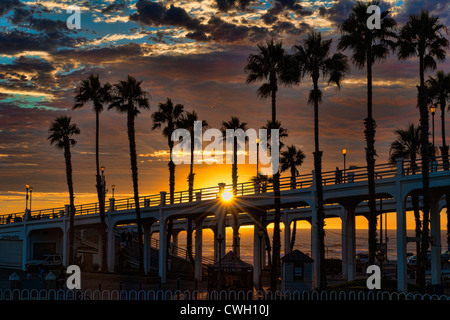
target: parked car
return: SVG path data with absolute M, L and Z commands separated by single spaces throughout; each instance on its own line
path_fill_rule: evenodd
M 29 260 L 25 265 L 28 271 L 32 272 L 33 271 L 38 271 L 42 269 L 47 270 L 45 271 L 58 269 L 62 267 L 63 267 L 62 258 L 62 256 L 58 254 L 46 254 L 43 259 Z

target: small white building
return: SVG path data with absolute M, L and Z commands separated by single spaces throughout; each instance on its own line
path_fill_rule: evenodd
M 314 260 L 310 257 L 302 252 L 298 250 L 294 250 L 294 251 L 286 255 L 282 259 L 282 291 L 306 291 L 313 290 L 313 270 Z

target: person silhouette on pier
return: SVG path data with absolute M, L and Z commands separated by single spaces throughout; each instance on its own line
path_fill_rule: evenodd
M 335 177 L 335 182 L 336 184 L 340 184 L 342 180 L 342 170 L 341 170 L 337 167 L 336 166 Z

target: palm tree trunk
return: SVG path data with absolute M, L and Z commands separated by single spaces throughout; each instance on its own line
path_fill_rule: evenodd
M 193 169 L 194 159 L 194 139 L 195 139 L 193 131 L 191 133 L 191 151 L 190 168 L 190 172 L 188 177 L 189 199 L 190 202 L 193 201 L 193 197 L 194 177 Z M 188 222 L 186 240 L 186 248 L 188 255 L 189 259 L 193 265 L 195 264 L 195 260 L 192 254 L 193 234 L 192 223 L 192 219 L 188 217 Z
M 170 200 L 170 204 L 173 204 L 174 202 L 175 182 L 175 165 L 172 159 L 173 146 L 173 142 L 169 137 L 169 141 L 168 142 L 169 146 L 170 160 L 168 164 L 169 170 L 169 182 L 170 196 L 169 194 Z
M 66 139 L 64 145 L 64 151 L 66 170 L 66 176 L 69 194 L 70 201 L 69 210 L 69 265 L 74 264 L 75 260 L 74 251 L 74 218 L 75 214 L 74 197 L 73 183 L 72 174 L 72 169 L 71 158 L 70 145 L 68 139 Z
M 275 212 L 274 219 L 273 242 L 273 251 L 272 260 L 271 277 L 270 286 L 273 291 L 277 290 L 278 277 L 278 273 L 280 265 L 280 250 L 281 246 L 280 233 L 280 210 L 281 206 L 280 199 L 280 192 L 279 171 L 277 167 L 276 173 L 274 169 L 273 180 L 274 194 Z M 276 124 L 276 90 L 272 90 L 272 124 Z M 279 152 L 279 150 L 271 150 L 271 153 L 275 151 L 275 152 Z
M 294 249 L 294 248 L 296 237 L 297 220 L 294 220 L 293 223 L 294 223 L 291 237 L 290 246 L 290 251 L 291 253 Z M 289 227 L 291 226 L 285 226 L 285 228 Z
M 429 147 L 429 117 L 427 105 L 427 95 L 426 88 L 424 84 L 424 55 L 420 53 L 420 74 L 419 99 L 420 120 L 421 132 L 421 143 L 422 165 L 423 212 L 423 230 L 421 248 L 421 267 L 425 269 L 426 267 L 427 255 L 429 244 L 429 222 L 430 204 L 429 181 Z M 425 278 L 421 279 L 420 287 L 423 291 L 425 287 Z
M 237 194 L 237 181 L 238 177 L 237 175 L 238 171 L 237 164 L 237 144 L 238 142 L 236 136 L 234 139 L 233 153 L 232 176 L 232 185 L 233 189 L 232 191 L 234 196 L 238 195 Z M 240 253 L 238 249 L 238 243 L 239 233 L 237 212 L 234 208 L 232 211 L 233 227 L 233 243 L 232 245 L 233 251 L 238 258 L 240 254 Z
M 421 222 L 420 217 L 419 196 L 417 195 L 412 195 L 411 198 L 413 209 L 415 221 L 415 236 L 420 238 L 421 236 Z M 420 284 L 421 280 L 421 279 L 425 274 L 425 270 L 421 270 L 421 265 L 419 262 L 421 258 L 420 249 L 420 242 L 416 242 L 416 284 Z
M 318 97 L 319 88 L 318 87 L 318 75 L 313 77 L 314 91 L 314 128 L 315 150 L 313 154 L 314 158 L 315 179 L 316 187 L 317 211 L 318 244 L 319 254 L 319 289 L 324 290 L 327 286 L 326 272 L 325 263 L 325 234 L 324 227 L 325 223 L 324 221 L 325 217 L 323 199 L 322 170 L 322 152 L 319 148 L 319 136 Z
M 170 160 L 168 164 L 170 177 L 169 177 L 170 199 L 170 204 L 174 204 L 174 200 L 175 178 L 175 165 L 172 160 L 172 156 L 173 142 L 172 145 L 169 141 L 170 156 Z M 167 241 L 170 245 L 172 235 L 173 227 L 173 219 L 169 219 L 168 221 L 167 234 Z M 169 259 L 169 246 L 167 246 L 167 250 L 166 259 Z
M 96 172 L 97 170 L 96 177 L 96 185 L 97 193 L 99 204 L 100 226 L 101 232 L 100 233 L 101 239 L 102 257 L 101 270 L 103 272 L 107 272 L 108 268 L 107 263 L 107 241 L 105 211 L 105 203 L 104 186 L 103 186 L 100 174 L 99 155 L 99 113 L 97 110 L 96 115 Z
M 419 196 L 417 194 L 413 194 L 411 197 L 415 221 L 415 236 L 419 238 L 421 237 L 422 233 L 421 227 L 420 212 Z M 416 284 L 420 284 L 422 277 L 425 277 L 425 269 L 422 269 L 420 261 L 421 259 L 421 247 L 420 242 L 416 242 Z M 411 165 L 412 169 L 412 173 L 415 174 L 416 169 L 417 165 L 416 164 L 416 155 L 414 151 L 410 155 Z
M 133 186 L 135 205 L 138 239 L 139 253 L 139 271 L 142 272 L 144 271 L 143 256 L 143 236 L 141 215 L 139 202 L 138 181 L 138 176 L 137 159 L 135 139 L 134 116 L 135 115 L 128 111 L 127 118 L 127 124 L 129 144 L 130 153 L 130 157 L 132 176 Z
M 291 189 L 296 189 L 296 170 L 295 165 L 291 167 Z
M 367 55 L 367 118 L 364 120 L 365 124 L 365 130 L 364 132 L 367 144 L 366 151 L 366 158 L 368 177 L 368 185 L 369 199 L 368 203 L 369 209 L 369 229 L 368 233 L 369 241 L 369 265 L 375 264 L 375 259 L 377 243 L 377 235 L 376 231 L 377 227 L 376 198 L 375 200 L 376 193 L 375 188 L 375 172 L 374 168 L 375 164 L 375 156 L 376 154 L 374 145 L 375 141 L 374 137 L 375 137 L 376 124 L 372 114 L 372 61 L 371 42 L 368 46 Z

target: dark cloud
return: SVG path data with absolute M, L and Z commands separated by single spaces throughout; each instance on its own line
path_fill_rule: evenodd
M 44 18 L 34 16 L 35 10 L 23 7 L 14 8 L 13 15 L 7 20 L 11 23 L 17 26 L 33 29 L 37 31 L 49 33 L 58 32 L 64 32 L 68 31 L 66 24 L 66 21 L 59 20 L 55 20 Z
M 354 1 L 350 0 L 344 0 L 334 3 L 330 8 L 320 7 L 319 10 L 319 15 L 328 19 L 338 25 L 342 24 L 349 16 L 351 12 L 351 9 L 354 3 Z
M 168 10 L 163 4 L 156 2 L 151 2 L 147 0 L 139 0 L 136 6 L 138 11 L 130 16 L 131 20 L 150 26 L 168 26 L 183 27 L 190 31 L 185 37 L 200 42 L 210 41 L 230 43 L 247 39 L 261 39 L 268 30 L 264 28 L 250 27 L 227 22 L 216 16 L 212 16 L 206 24 L 201 23 L 199 19 L 194 18 L 190 15 L 182 8 L 171 5 Z
M 184 27 L 190 30 L 197 30 L 200 26 L 200 21 L 197 19 L 192 17 L 182 8 L 171 5 L 168 10 L 165 5 L 157 2 L 153 2 L 146 0 L 139 0 L 136 5 L 137 12 L 130 16 L 130 20 L 140 23 L 152 26 L 167 26 Z
M 450 2 L 447 0 L 436 0 L 432 1 L 414 0 L 405 0 L 400 9 L 399 14 L 395 17 L 397 21 L 401 24 L 406 23 L 409 15 L 414 14 L 418 14 L 422 9 L 429 11 L 431 15 L 439 16 L 440 20 L 442 24 L 447 25 L 450 23 Z
M 291 22 L 287 21 L 282 21 L 272 26 L 274 32 L 277 34 L 285 33 L 295 35 L 300 35 L 308 32 L 312 30 L 313 28 L 308 24 L 304 22 L 301 22 L 299 27 L 295 26 L 296 25 Z
M 79 38 L 69 37 L 59 32 L 35 34 L 19 30 L 13 30 L 7 31 L 0 32 L 0 43 L 2 44 L 0 47 L 0 53 L 7 54 L 16 54 L 25 51 L 44 51 L 48 52 L 53 51 L 60 47 L 74 47 L 79 41 L 83 40 Z
M 54 57 L 59 61 L 65 61 L 69 62 L 73 60 L 87 64 L 94 64 L 101 65 L 104 63 L 116 62 L 116 61 L 133 59 L 135 61 L 144 53 L 140 45 L 136 43 L 128 43 L 128 44 L 93 48 L 67 49 L 63 49 L 54 54 Z
M 312 14 L 312 12 L 304 8 L 295 0 L 273 0 L 273 6 L 267 10 L 267 12 L 261 17 L 266 24 L 272 24 L 278 21 L 279 14 L 287 14 L 285 13 L 293 12 L 298 15 L 302 17 L 304 16 L 308 16 Z
M 103 13 L 110 14 L 115 12 L 122 11 L 126 8 L 127 8 L 127 3 L 124 1 L 118 1 L 111 4 L 106 7 L 101 9 L 102 14 Z
M 0 17 L 6 14 L 13 8 L 21 7 L 23 4 L 18 0 L 1 0 L 0 3 Z
M 248 6 L 251 2 L 253 0 L 215 0 L 217 6 L 219 10 L 223 12 L 227 12 L 232 9 L 246 10 Z
M 320 16 L 328 19 L 338 25 L 342 24 L 350 15 L 352 11 L 352 6 L 356 3 L 352 0 L 342 0 L 335 3 L 328 9 L 324 7 L 319 7 L 318 12 Z M 391 6 L 387 3 L 381 0 L 379 6 L 382 12 L 383 11 L 389 10 Z

